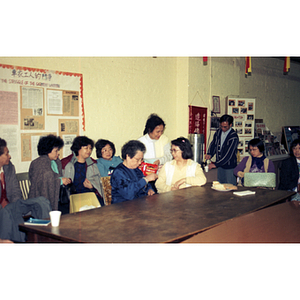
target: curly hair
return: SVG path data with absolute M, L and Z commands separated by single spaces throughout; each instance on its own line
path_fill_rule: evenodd
M 79 150 L 83 147 L 90 145 L 92 149 L 94 148 L 94 144 L 93 140 L 92 140 L 85 136 L 77 136 L 73 141 L 71 148 L 70 148 L 75 154 L 77 157 L 79 154 Z
M 193 154 L 190 142 L 189 141 L 189 140 L 183 137 L 180 137 L 176 139 L 171 141 L 171 144 L 175 146 L 178 146 L 182 152 L 182 158 L 185 159 L 191 159 L 193 158 Z
M 163 120 L 156 114 L 154 114 L 154 113 L 150 115 L 147 120 L 143 134 L 145 135 L 145 134 L 153 132 L 153 131 L 157 126 L 162 125 L 165 129 L 165 124 Z
M 38 153 L 41 157 L 41 155 L 46 155 L 52 152 L 53 149 L 57 147 L 59 151 L 64 145 L 64 143 L 62 139 L 58 136 L 52 135 L 47 135 L 49 136 L 44 136 L 39 139 L 38 145 L 37 147 Z
M 4 152 L 4 148 L 7 147 L 7 144 L 5 140 L 1 138 L 0 139 L 0 157 Z
M 99 139 L 96 143 L 95 146 L 96 150 L 96 154 L 97 158 L 101 158 L 102 156 L 102 152 L 101 152 L 103 148 L 107 145 L 109 145 L 111 147 L 112 151 L 112 158 L 115 154 L 115 147 L 113 143 L 111 141 L 103 139 Z
M 136 155 L 137 151 L 141 151 L 141 152 L 145 153 L 146 149 L 145 145 L 141 142 L 137 140 L 131 140 L 124 144 L 121 150 L 122 159 L 125 160 L 127 155 L 131 158 L 132 158 Z

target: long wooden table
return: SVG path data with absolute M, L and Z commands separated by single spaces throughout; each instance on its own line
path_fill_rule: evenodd
M 247 190 L 255 190 L 257 194 L 242 197 L 234 195 L 232 191 L 224 192 L 216 191 L 211 189 L 211 182 L 202 187 L 192 187 L 148 197 L 143 197 L 134 200 L 90 210 L 61 216 L 60 226 L 56 228 L 50 225 L 46 226 L 19 225 L 20 230 L 27 233 L 28 242 L 75 242 L 98 243 L 158 243 L 179 242 L 190 237 L 195 234 L 228 220 L 263 208 L 279 202 L 283 202 L 290 199 L 294 192 L 253 188 Z M 239 188 L 240 191 L 247 188 Z
M 300 204 L 297 200 L 285 203 L 279 204 L 232 219 L 212 228 L 198 234 L 182 242 L 184 243 L 300 243 L 300 234 L 299 230 L 300 226 Z

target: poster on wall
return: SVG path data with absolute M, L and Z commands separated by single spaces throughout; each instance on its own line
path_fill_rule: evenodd
M 20 125 L 21 123 L 21 129 L 32 130 L 45 130 L 44 103 L 44 90 L 41 88 L 36 88 L 20 86 L 20 106 L 21 120 Z
M 61 123 L 59 120 L 64 118 L 73 119 L 64 124 L 70 131 L 66 140 L 70 140 L 70 135 L 82 135 L 85 130 L 85 121 L 83 95 L 83 79 L 82 74 L 19 66 L 0 64 L 0 137 L 6 136 L 8 140 L 8 148 L 14 150 L 12 158 L 12 162 L 15 166 L 17 172 L 28 172 L 30 161 L 36 157 L 36 148 L 37 142 L 40 136 L 52 133 L 56 135 L 60 135 L 61 129 Z M 8 136 L 3 133 L 9 130 L 13 130 L 14 134 Z

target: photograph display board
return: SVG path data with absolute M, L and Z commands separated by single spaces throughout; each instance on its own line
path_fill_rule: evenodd
M 83 135 L 85 130 L 85 122 L 83 96 L 83 74 L 42 69 L 20 66 L 16 66 L 0 64 L 0 137 L 6 140 L 10 153 L 12 157 L 11 161 L 15 165 L 17 173 L 28 171 L 30 162 L 38 156 L 37 151 L 37 144 L 40 137 L 50 134 L 59 135 L 65 142 L 65 146 L 61 150 L 60 157 L 63 158 L 65 153 L 70 153 L 70 145 L 75 137 L 79 135 Z
M 282 126 L 282 130 L 281 145 L 282 143 L 289 154 L 291 142 L 296 139 L 299 139 L 300 137 L 300 126 L 284 126 L 283 128 Z
M 236 130 L 239 137 L 239 142 L 238 149 L 241 159 L 246 156 L 248 156 L 248 142 L 254 138 L 255 122 L 255 98 L 235 98 L 228 96 L 226 98 L 226 113 L 232 116 L 234 120 L 232 129 Z

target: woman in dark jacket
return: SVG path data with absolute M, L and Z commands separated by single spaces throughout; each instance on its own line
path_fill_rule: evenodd
M 290 157 L 282 162 L 282 165 L 280 173 L 280 183 L 278 189 L 280 190 L 284 190 L 295 191 L 298 193 L 292 197 L 292 200 L 295 200 L 300 201 L 300 193 L 299 195 L 300 189 L 299 191 L 300 178 L 299 173 L 300 175 L 300 139 L 296 139 L 291 143 L 290 150 Z
M 68 178 L 63 178 L 62 173 L 62 167 L 61 162 L 59 158 L 59 150 L 63 147 L 64 143 L 61 138 L 53 135 L 49 135 L 40 138 L 37 148 L 38 150 L 39 157 L 32 161 L 30 165 L 29 172 L 29 178 L 31 183 L 29 195 L 29 198 L 33 198 L 43 196 L 50 201 L 51 206 L 52 210 L 60 210 L 64 213 L 68 213 L 68 209 L 64 210 L 59 205 L 58 201 L 59 199 L 60 187 L 62 184 L 67 185 L 72 181 Z
M 111 176 L 112 196 L 112 204 L 115 203 L 122 202 L 148 195 L 149 196 L 155 194 L 154 190 L 151 187 L 149 181 L 153 181 L 157 179 L 157 175 L 153 173 L 146 176 L 143 175 L 143 173 L 139 168 L 139 166 L 143 160 L 143 156 L 146 150 L 144 144 L 136 140 L 132 140 L 123 145 L 122 150 L 121 149 L 122 155 L 123 163 L 119 164 L 114 171 Z

